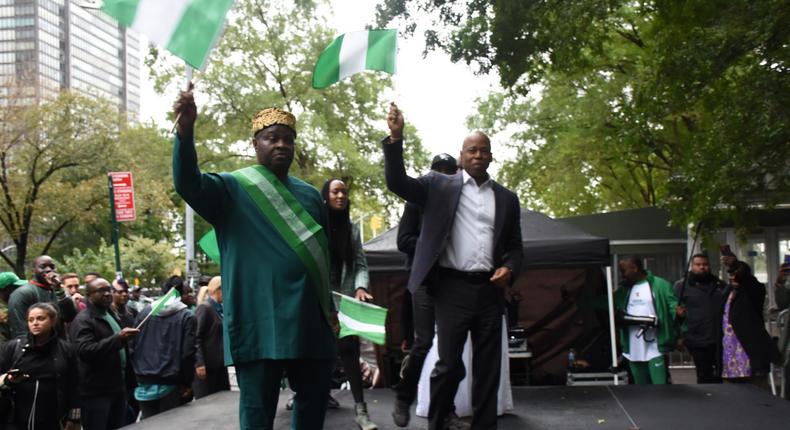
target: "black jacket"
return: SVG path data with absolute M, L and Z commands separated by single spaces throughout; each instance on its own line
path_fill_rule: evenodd
M 736 290 L 729 284 L 723 291 L 717 320 L 722 322 L 725 305 L 731 291 L 735 290 L 735 295 L 730 306 L 729 319 L 738 340 L 741 344 L 749 357 L 753 373 L 758 375 L 768 373 L 771 362 L 779 363 L 779 352 L 777 346 L 766 330 L 763 315 L 763 304 L 765 299 L 766 287 L 752 275 L 749 266 L 741 262 L 737 262 L 744 267 L 743 271 L 737 275 L 739 286 Z M 719 322 L 717 336 L 719 350 L 721 350 L 722 330 L 722 324 Z M 722 354 L 718 353 L 718 361 L 721 369 Z
M 420 229 L 422 220 L 422 213 L 419 206 L 413 203 L 407 202 L 402 213 L 398 227 L 397 242 L 397 249 L 407 255 L 407 266 L 411 267 L 420 233 Z
M 52 357 L 54 361 L 57 397 L 57 417 L 64 418 L 70 409 L 79 408 L 78 384 L 77 363 L 77 357 L 71 344 L 65 340 L 58 338 L 53 340 L 56 344 L 52 349 Z M 6 373 L 10 368 L 15 368 L 19 361 L 30 347 L 29 335 L 24 335 L 16 338 L 6 343 L 0 352 L 0 374 Z
M 139 383 L 150 384 L 161 384 L 191 386 L 194 378 L 195 368 L 195 341 L 196 323 L 195 318 L 183 303 L 179 301 L 167 306 L 157 315 L 152 317 L 141 327 L 141 331 L 131 344 L 132 356 L 131 361 Z M 138 314 L 136 322 L 137 326 L 151 311 L 150 305 Z
M 201 303 L 196 309 L 195 314 L 196 323 L 197 327 L 195 340 L 196 352 L 195 367 L 204 366 L 209 369 L 216 369 L 224 367 L 223 332 L 222 319 L 211 302 Z
M 98 308 L 88 301 L 86 309 L 78 314 L 69 327 L 71 339 L 75 347 L 78 359 L 80 380 L 80 393 L 84 396 L 124 393 L 128 385 L 134 386 L 134 377 L 129 364 L 129 356 L 128 349 L 124 341 L 115 333 Z M 122 370 L 120 352 L 126 349 L 127 363 L 126 368 Z M 108 309 L 107 313 L 115 318 L 114 312 Z
M 463 184 L 462 171 L 450 176 L 433 171 L 417 179 L 409 177 L 406 173 L 403 158 L 403 143 L 389 143 L 389 137 L 383 143 L 385 162 L 385 177 L 387 186 L 392 192 L 424 209 L 421 231 L 417 244 L 407 288 L 413 293 L 428 277 L 448 243 Z M 510 268 L 512 272 L 511 282 L 517 278 L 523 255 L 520 221 L 520 205 L 516 195 L 494 181 L 492 188 L 495 198 L 495 219 L 494 226 L 493 263 L 495 269 L 504 266 Z
M 692 348 L 714 345 L 717 340 L 717 325 L 721 325 L 721 319 L 716 319 L 719 314 L 718 309 L 722 302 L 722 294 L 726 284 L 711 274 L 705 277 L 699 277 L 689 273 L 688 283 L 683 289 L 684 278 L 675 282 L 673 289 L 680 302 L 684 304 L 687 310 L 687 315 L 685 319 L 687 330 L 683 335 L 685 346 Z

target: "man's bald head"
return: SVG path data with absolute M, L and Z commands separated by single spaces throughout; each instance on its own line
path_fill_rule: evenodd
M 100 309 L 105 310 L 109 308 L 112 302 L 111 284 L 105 279 L 101 278 L 97 278 L 87 283 L 86 288 L 86 293 L 91 304 Z
M 90 281 L 86 284 L 86 294 L 90 295 L 96 291 L 100 288 L 105 287 L 109 287 L 111 283 L 105 279 L 100 277 L 94 279 Z
M 487 169 L 492 159 L 491 145 L 490 138 L 484 133 L 480 131 L 474 131 L 465 138 L 460 153 L 461 166 L 467 173 L 475 179 L 478 184 L 482 183 L 488 178 Z

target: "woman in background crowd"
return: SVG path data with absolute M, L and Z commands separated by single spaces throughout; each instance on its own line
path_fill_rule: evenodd
M 0 389 L 10 391 L 13 399 L 13 411 L 2 411 L 10 429 L 26 429 L 30 428 L 59 430 L 63 420 L 67 420 L 67 429 L 79 422 L 78 396 L 77 387 L 78 381 L 76 356 L 71 345 L 56 334 L 58 313 L 55 307 L 48 303 L 36 303 L 27 310 L 27 322 L 29 333 L 6 343 L 0 353 Z

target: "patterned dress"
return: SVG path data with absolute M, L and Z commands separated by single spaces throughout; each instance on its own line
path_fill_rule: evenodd
M 722 345 L 723 349 L 722 364 L 722 378 L 746 378 L 752 376 L 751 364 L 748 355 L 739 341 L 730 322 L 729 314 L 735 291 L 732 291 L 729 295 L 725 305 L 722 323 L 723 332 Z

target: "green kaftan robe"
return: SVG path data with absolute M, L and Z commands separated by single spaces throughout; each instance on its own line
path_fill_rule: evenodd
M 176 136 L 173 157 L 173 175 L 176 190 L 189 205 L 215 228 L 221 256 L 221 268 L 224 316 L 224 333 L 225 363 L 229 365 L 263 359 L 335 359 L 335 336 L 321 309 L 315 289 L 304 265 L 234 177 L 228 173 L 200 173 L 193 138 Z M 285 185 L 316 221 L 326 228 L 327 214 L 319 192 L 312 186 L 290 175 Z

